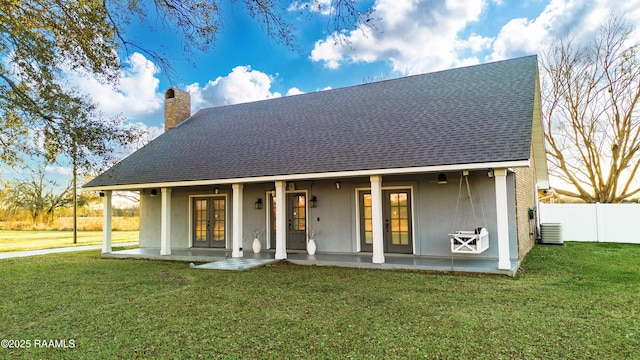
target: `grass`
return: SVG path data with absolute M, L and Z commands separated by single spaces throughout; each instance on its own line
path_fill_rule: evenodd
M 139 229 L 139 217 L 120 217 L 114 216 L 112 219 L 112 229 L 118 231 L 131 231 Z M 78 220 L 78 229 L 84 231 L 101 231 L 103 226 L 103 217 L 80 217 Z M 54 228 L 58 230 L 73 230 L 73 217 L 58 217 L 54 222 Z
M 515 278 L 496 276 L 471 276 L 414 272 L 294 266 L 285 262 L 244 272 L 237 272 L 190 269 L 187 263 L 137 260 L 100 259 L 97 251 L 0 260 L 0 337 L 6 339 L 74 340 L 74 349 L 0 349 L 0 357 L 76 359 L 89 358 L 226 358 L 233 359 L 332 358 L 551 359 L 567 358 L 616 359 L 637 357 L 640 348 L 640 246 L 628 244 L 567 243 L 567 246 L 536 246 L 524 261 L 521 273 Z
M 73 231 L 43 230 L 0 230 L 0 252 L 32 250 L 62 247 L 102 244 L 102 231 L 78 231 L 77 244 L 73 244 Z M 112 231 L 112 243 L 117 243 L 138 241 L 138 231 Z
M 28 220 L 20 220 L 0 221 L 0 230 L 73 230 L 73 217 L 58 217 L 50 224 L 38 223 Z M 112 229 L 119 231 L 134 231 L 139 229 L 139 217 L 120 217 L 114 216 L 112 219 Z M 103 217 L 79 217 L 77 220 L 78 229 L 81 231 L 101 231 L 103 226 Z

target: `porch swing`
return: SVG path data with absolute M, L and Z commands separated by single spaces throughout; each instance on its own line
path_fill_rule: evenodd
M 454 217 L 453 226 L 454 230 L 449 235 L 451 246 L 451 253 L 479 254 L 485 251 L 489 246 L 489 234 L 486 228 L 486 219 L 484 215 L 484 211 L 481 199 L 480 202 L 484 224 L 484 227 L 479 227 L 478 224 L 468 178 L 469 172 L 465 170 L 460 178 L 458 195 Z M 463 186 L 463 179 L 466 184 L 466 195 L 469 199 L 470 210 L 473 216 L 474 226 L 474 230 L 455 230 L 458 218 L 458 211 L 460 204 L 460 200 L 463 193 L 462 184 Z M 469 208 L 462 225 L 467 226 L 466 221 Z

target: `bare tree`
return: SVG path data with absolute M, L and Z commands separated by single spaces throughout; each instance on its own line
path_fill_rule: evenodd
M 578 46 L 571 40 L 565 40 L 554 43 L 541 59 L 542 99 L 542 109 L 550 172 L 574 188 L 555 189 L 559 194 L 592 202 L 618 203 L 640 192 L 640 186 L 634 179 L 640 165 L 638 161 L 640 145 L 640 109 L 637 104 L 640 99 L 640 44 L 631 42 L 632 27 L 619 16 L 611 15 L 592 42 L 583 46 Z
M 5 189 L 4 198 L 5 207 L 12 212 L 20 210 L 28 212 L 33 223 L 45 223 L 49 224 L 53 221 L 56 210 L 69 205 L 72 201 L 71 194 L 71 184 L 65 188 L 60 188 L 56 182 L 45 177 L 46 173 L 45 166 L 43 165 L 35 169 L 29 168 L 29 173 L 22 178 L 15 181 L 5 181 L 3 185 Z

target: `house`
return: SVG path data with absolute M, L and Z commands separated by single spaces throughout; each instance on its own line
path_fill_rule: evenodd
M 156 258 L 172 258 L 171 254 L 185 254 L 185 261 L 205 251 L 234 257 L 253 256 L 249 251 L 254 229 L 266 230 L 260 239 L 264 255 L 287 260 L 304 253 L 310 228 L 323 234 L 316 240 L 318 255 L 342 256 L 382 268 L 393 258 L 401 261 L 444 262 L 484 261 L 484 270 L 513 274 L 535 242 L 537 189 L 549 187 L 541 117 L 537 57 L 527 57 L 336 89 L 241 104 L 203 109 L 190 115 L 189 93 L 170 88 L 165 95 L 165 133 L 86 184 L 83 189 L 103 192 L 106 209 L 110 209 L 111 191 L 140 191 L 140 249 L 136 255 L 155 254 Z M 110 231 L 110 211 L 105 212 L 103 256 L 111 256 Z

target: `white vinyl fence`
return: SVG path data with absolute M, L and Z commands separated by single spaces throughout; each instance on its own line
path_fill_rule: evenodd
M 633 243 L 640 244 L 640 204 L 539 204 L 540 223 L 562 223 L 563 237 L 564 241 L 605 242 Z

